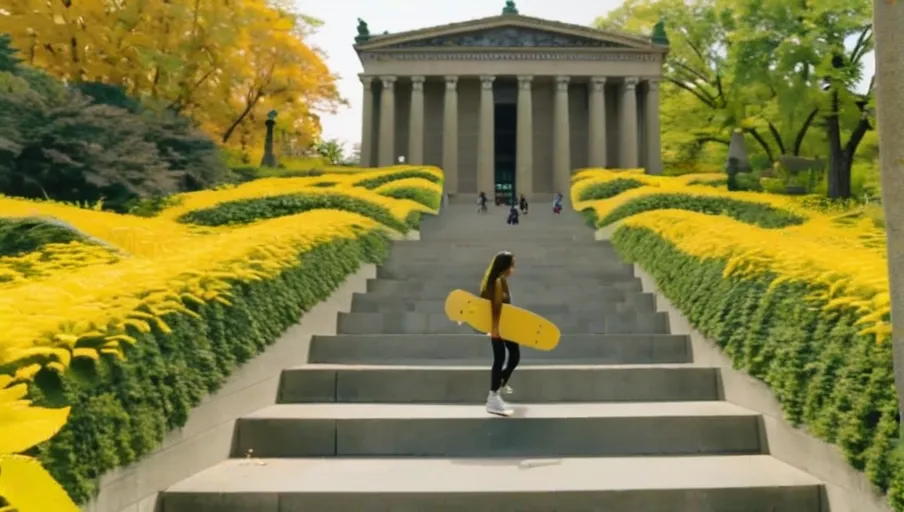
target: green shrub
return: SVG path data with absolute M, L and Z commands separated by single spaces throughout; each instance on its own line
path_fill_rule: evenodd
M 422 178 L 438 184 L 443 180 L 434 174 L 423 170 L 412 170 L 410 171 L 403 171 L 385 175 L 358 182 L 356 186 L 368 189 L 374 189 L 384 184 L 394 181 L 411 178 Z
M 441 204 L 441 195 L 432 190 L 422 188 L 408 187 L 401 187 L 385 191 L 380 193 L 381 195 L 397 199 L 407 199 L 417 202 L 435 210 L 439 208 Z
M 736 182 L 737 190 L 742 191 L 762 191 L 762 188 L 758 174 L 747 172 L 741 172 L 736 175 Z
M 639 197 L 626 202 L 615 208 L 599 220 L 598 226 L 605 226 L 626 218 L 646 211 L 666 209 L 677 209 L 697 212 L 712 215 L 726 215 L 739 221 L 760 226 L 766 228 L 780 228 L 803 223 L 804 218 L 793 213 L 779 209 L 767 204 L 739 200 L 729 197 L 696 196 L 683 193 L 664 193 Z
M 716 188 L 723 188 L 727 186 L 727 177 L 726 179 L 712 180 L 693 180 L 688 183 L 688 185 L 708 186 Z
M 407 231 L 407 226 L 393 216 L 387 208 L 364 200 L 339 194 L 309 194 L 298 193 L 247 199 L 225 202 L 212 207 L 191 211 L 178 218 L 178 222 L 208 226 L 239 225 L 274 218 L 297 214 L 316 209 L 336 209 L 354 212 L 373 219 L 403 233 Z
M 422 217 L 421 212 L 415 211 L 411 211 L 407 216 L 405 222 L 409 229 L 415 230 L 419 230 Z
M 626 178 L 618 178 L 610 181 L 595 183 L 583 189 L 579 196 L 579 200 L 583 201 L 607 199 L 618 195 L 628 190 L 645 186 L 645 183 L 634 179 Z
M 306 312 L 323 300 L 364 262 L 381 263 L 388 253 L 388 239 L 381 233 L 369 232 L 356 239 L 342 239 L 322 244 L 299 256 L 298 265 L 271 279 L 247 282 L 234 282 L 229 307 L 216 302 L 189 306 L 199 317 L 173 313 L 163 318 L 173 332 L 167 335 L 156 328 L 147 335 L 132 329 L 128 334 L 138 340 L 137 344 L 125 348 L 125 361 L 106 356 L 95 362 L 85 358 L 74 359 L 71 368 L 62 378 L 52 371 L 40 371 L 29 391 L 39 404 L 52 407 L 71 405 L 72 411 L 66 426 L 56 437 L 38 447 L 37 455 L 52 474 L 80 504 L 87 502 L 96 490 L 98 478 L 107 471 L 133 463 L 157 447 L 168 433 L 185 425 L 190 411 L 205 396 L 219 389 L 236 368 L 262 352 Z
M 855 308 L 848 306 L 825 311 L 825 303 L 811 298 L 815 292 L 824 292 L 824 286 L 813 283 L 785 282 L 770 289 L 775 276 L 723 278 L 726 262 L 718 259 L 701 260 L 686 254 L 650 230 L 623 226 L 614 233 L 613 244 L 624 259 L 640 264 L 656 281 L 660 291 L 684 314 L 695 328 L 723 349 L 734 365 L 768 384 L 782 405 L 788 420 L 795 425 L 805 425 L 809 432 L 841 448 L 849 462 L 881 488 L 887 490 L 896 510 L 904 512 L 904 468 L 892 452 L 898 433 L 897 402 L 894 384 L 891 343 L 876 344 L 873 337 L 858 334 L 862 327 L 855 324 L 858 317 Z
M 179 205 L 182 199 L 177 196 L 163 196 L 139 200 L 133 203 L 129 208 L 130 214 L 142 217 L 152 217 L 157 215 L 165 209 Z
M 595 210 L 591 208 L 584 209 L 580 212 L 586 224 L 590 227 L 595 229 L 598 224 L 598 216 Z
M 78 234 L 66 228 L 44 222 L 38 219 L 0 219 L 0 256 L 16 256 L 38 250 L 44 245 L 54 243 L 67 243 L 75 241 L 85 242 L 84 238 Z
M 312 187 L 321 188 L 329 188 L 337 185 L 337 182 L 319 182 L 321 183 L 316 183 L 312 185 Z

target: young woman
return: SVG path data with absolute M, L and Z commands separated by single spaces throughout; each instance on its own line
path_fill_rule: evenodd
M 502 398 L 500 393 L 511 394 L 512 390 L 507 384 L 520 360 L 520 346 L 513 342 L 502 339 L 499 333 L 499 321 L 503 305 L 512 303 L 507 280 L 514 270 L 515 260 L 512 252 L 504 251 L 495 255 L 484 276 L 480 291 L 480 296 L 492 302 L 492 328 L 490 334 L 493 353 L 493 363 L 491 369 L 491 382 L 486 407 L 488 413 L 507 416 L 512 412 Z M 506 363 L 506 352 L 508 356 Z

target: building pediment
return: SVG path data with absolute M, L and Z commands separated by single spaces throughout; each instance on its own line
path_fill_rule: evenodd
M 619 49 L 658 51 L 666 51 L 665 47 L 653 44 L 651 38 L 601 30 L 583 26 L 556 22 L 517 15 L 504 15 L 395 34 L 376 36 L 355 46 L 359 52 L 383 50 L 447 50 L 452 48 L 515 49 L 528 49 L 532 48 Z

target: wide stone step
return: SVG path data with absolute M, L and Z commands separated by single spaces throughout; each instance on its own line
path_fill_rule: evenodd
M 499 244 L 486 240 L 479 244 L 464 244 L 453 241 L 426 241 L 422 240 L 415 243 L 409 241 L 393 244 L 391 253 L 393 258 L 417 258 L 440 253 L 451 254 L 469 261 L 487 261 L 500 251 L 507 250 L 513 253 L 518 260 L 533 261 L 543 261 L 546 257 L 554 256 L 579 260 L 602 259 L 608 261 L 618 261 L 618 253 L 613 246 L 605 246 L 597 242 L 591 242 L 592 245 L 573 242 L 561 244 L 535 244 L 528 240 L 522 241 L 517 244 L 509 242 Z M 577 252 L 568 249 L 573 247 L 578 248 Z
M 437 266 L 447 267 L 452 265 L 459 266 L 476 266 L 485 268 L 498 251 L 480 251 L 473 249 L 452 249 L 439 247 L 431 250 L 410 251 L 406 253 L 401 253 L 395 248 L 384 265 L 391 267 L 400 265 Z M 587 251 L 580 254 L 562 249 L 554 251 L 538 250 L 521 254 L 515 254 L 516 264 L 520 267 L 525 265 L 561 268 L 565 266 L 576 266 L 584 268 L 593 268 L 616 269 L 632 266 L 620 260 L 613 251 Z
M 474 330 L 467 325 L 450 321 L 444 313 L 395 312 L 381 313 L 355 313 L 340 313 L 338 317 L 338 333 L 343 334 L 466 334 Z M 665 334 L 669 333 L 668 315 L 664 312 L 618 314 L 602 312 L 596 315 L 555 314 L 545 317 L 559 328 L 562 333 L 611 334 Z
M 596 302 L 570 302 L 547 296 L 537 296 L 525 297 L 524 301 L 519 301 L 518 307 L 531 311 L 542 316 L 557 314 L 598 314 L 604 312 L 626 313 L 637 312 L 651 313 L 656 311 L 655 296 L 650 293 L 627 294 L 624 300 L 612 299 Z M 426 300 L 415 298 L 358 293 L 353 294 L 351 310 L 354 312 L 371 313 L 400 312 L 404 311 L 424 313 L 444 313 L 445 300 Z
M 519 284 L 537 281 L 552 284 L 580 284 L 584 282 L 604 283 L 629 281 L 635 278 L 633 267 L 608 268 L 590 267 L 586 269 L 576 268 L 567 264 L 540 266 L 526 266 L 519 263 L 516 268 L 513 280 Z M 434 263 L 433 265 L 412 265 L 393 268 L 382 267 L 377 270 L 377 278 L 388 279 L 432 281 L 439 279 L 446 281 L 459 280 L 467 282 L 480 282 L 486 270 L 486 264 L 465 265 L 457 264 L 447 266 Z
M 813 477 L 767 455 L 726 456 L 569 458 L 550 460 L 531 460 L 512 458 L 451 459 L 320 458 L 304 459 L 229 460 L 182 481 L 162 494 L 163 512 L 331 512 L 343 510 L 362 512 L 395 512 L 452 511 L 585 512 L 596 511 L 635 512 L 821 512 L 823 485 Z
M 281 376 L 278 403 L 346 402 L 353 403 L 438 403 L 481 404 L 486 401 L 489 373 L 488 367 L 458 366 L 425 367 L 419 366 L 357 366 L 312 364 L 285 370 Z M 514 400 L 532 403 L 579 402 L 649 402 L 718 400 L 720 392 L 717 368 L 686 365 L 598 365 L 560 366 L 526 366 L 517 370 L 510 382 L 515 389 Z
M 562 301 L 578 301 L 583 302 L 604 301 L 609 298 L 623 299 L 627 292 L 639 293 L 643 291 L 640 279 L 635 279 L 613 282 L 576 281 L 555 283 L 524 280 L 510 283 L 512 294 L 516 302 L 524 298 L 536 295 L 551 295 Z M 422 298 L 443 299 L 454 289 L 476 290 L 479 285 L 479 279 L 475 282 L 464 282 L 459 279 L 447 280 L 439 276 L 430 280 L 404 280 L 372 279 L 367 282 L 367 293 L 380 293 Z
M 473 334 L 413 335 L 369 335 L 314 336 L 311 341 L 308 360 L 312 363 L 358 364 L 409 364 L 434 366 L 455 365 L 478 365 L 486 368 L 492 358 L 491 342 L 488 336 Z M 687 363 L 693 361 L 687 336 L 666 334 L 636 335 L 563 334 L 559 344 L 553 351 L 537 351 L 526 348 L 521 351 L 522 364 L 654 364 Z
M 697 402 L 515 404 L 515 415 L 506 419 L 491 415 L 478 405 L 384 404 L 284 404 L 267 407 L 237 420 L 232 456 L 240 457 L 252 452 L 257 457 L 365 456 L 460 457 L 484 456 L 489 457 L 519 456 L 534 457 L 730 454 L 763 453 L 765 447 L 760 435 L 761 419 L 757 413 L 723 401 Z

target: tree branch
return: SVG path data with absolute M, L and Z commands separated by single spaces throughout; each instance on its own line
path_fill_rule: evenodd
M 765 139 L 757 132 L 755 128 L 743 128 L 744 132 L 749 133 L 753 137 L 766 153 L 768 158 L 770 162 L 774 162 L 774 157 L 771 149 Z
M 781 155 L 785 155 L 786 153 L 785 147 L 780 133 L 776 127 L 771 121 L 767 121 L 768 128 L 773 138 L 776 142 L 778 146 L 779 151 Z
M 700 93 L 699 90 L 689 86 L 683 82 L 670 77 L 666 77 L 667 80 L 682 89 L 694 95 L 702 102 L 709 107 L 713 109 L 717 109 L 717 106 L 713 100 Z
M 805 138 L 807 132 L 818 114 L 819 110 L 817 107 L 810 112 L 798 132 L 795 138 L 793 148 L 793 156 L 800 156 L 801 147 Z

